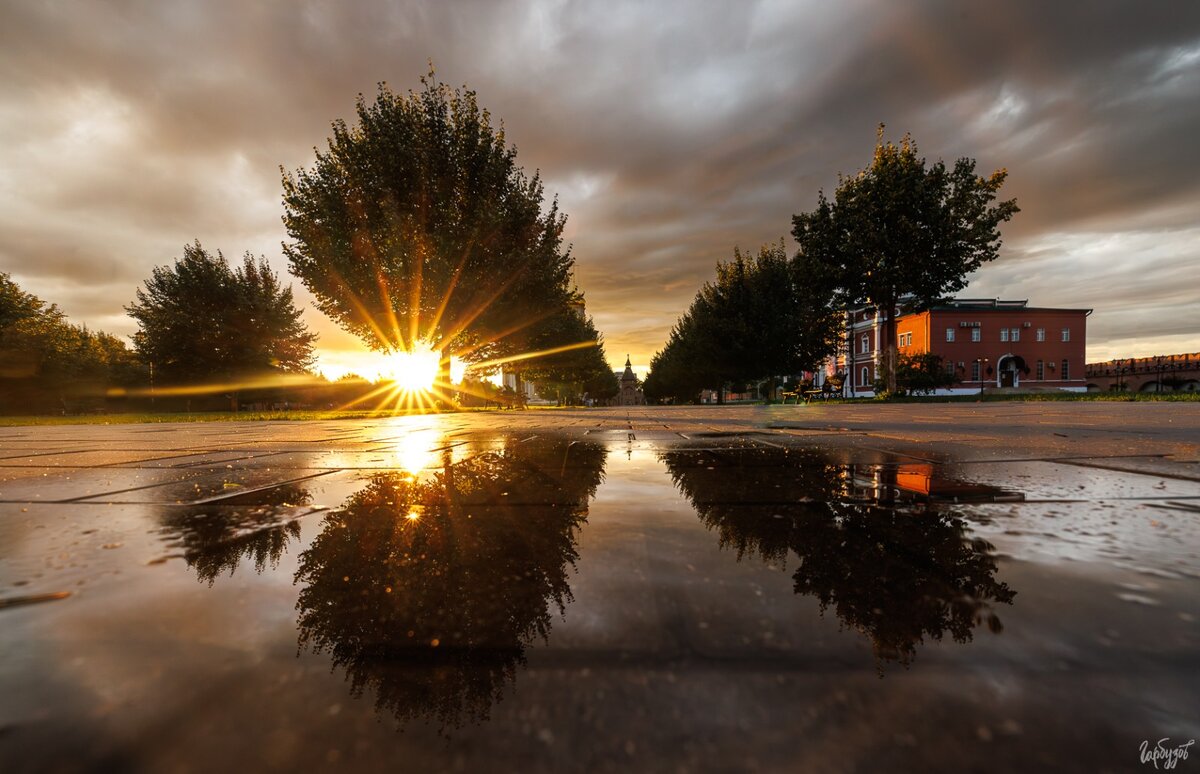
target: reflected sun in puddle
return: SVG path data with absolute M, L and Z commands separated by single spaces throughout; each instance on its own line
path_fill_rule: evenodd
M 391 466 L 406 473 L 413 478 L 417 478 L 425 468 L 433 463 L 442 438 L 440 430 L 436 428 L 423 428 L 409 431 L 393 442 L 393 448 L 388 451 Z

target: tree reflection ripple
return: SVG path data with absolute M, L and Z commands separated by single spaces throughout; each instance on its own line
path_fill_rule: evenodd
M 997 567 L 990 543 L 970 537 L 961 515 L 936 502 L 937 491 L 967 492 L 983 499 L 1006 499 L 1011 494 L 983 487 L 938 481 L 933 466 L 846 463 L 814 451 L 777 449 L 730 449 L 707 451 L 668 451 L 661 455 L 678 489 L 690 500 L 704 524 L 718 534 L 721 546 L 735 550 L 739 559 L 749 556 L 783 567 L 794 556 L 794 592 L 816 597 L 823 611 L 832 609 L 843 624 L 869 637 L 878 662 L 897 661 L 908 667 L 924 637 L 940 641 L 947 632 L 957 643 L 971 642 L 974 627 L 984 623 L 995 634 L 1003 629 L 993 604 L 1011 604 L 1016 592 L 994 578 Z
M 290 543 L 299 540 L 302 531 L 296 517 L 308 509 L 301 508 L 310 501 L 309 493 L 302 485 L 290 484 L 255 493 L 251 503 L 241 504 L 238 498 L 229 498 L 219 505 L 190 506 L 165 510 L 159 518 L 168 546 L 180 549 L 186 562 L 196 573 L 199 580 L 211 586 L 223 574 L 232 576 L 243 560 L 252 561 L 257 573 L 261 574 L 269 566 L 273 569 L 278 565 Z
M 538 443 L 504 442 L 500 451 L 484 451 L 421 476 L 398 472 L 381 473 L 323 520 L 320 534 L 301 556 L 296 580 L 302 587 L 297 604 L 301 647 L 329 653 L 335 666 L 344 669 L 354 695 L 372 691 L 377 711 L 389 711 L 400 723 L 419 718 L 436 720 L 442 728 L 485 719 L 525 662 L 525 647 L 549 635 L 552 607 L 561 615 L 572 596 L 566 575 L 577 559 L 576 536 L 586 518 L 588 502 L 603 478 L 604 449 L 595 445 L 538 439 Z

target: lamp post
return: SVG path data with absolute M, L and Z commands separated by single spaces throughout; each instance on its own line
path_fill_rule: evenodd
M 986 358 L 977 358 L 975 361 L 979 366 L 980 395 L 983 396 L 986 381 L 985 379 L 986 375 L 985 370 L 989 360 Z

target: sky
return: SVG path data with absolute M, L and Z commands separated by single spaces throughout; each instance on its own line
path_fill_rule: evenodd
M 1089 308 L 1088 360 L 1200 351 L 1200 3 L 1102 0 L 789 1 L 482 0 L 478 2 L 32 2 L 0 0 L 0 271 L 87 326 L 127 336 L 136 328 L 123 309 L 155 266 L 171 264 L 194 239 L 234 260 L 246 251 L 265 256 L 297 293 L 327 376 L 370 369 L 361 344 L 319 313 L 282 256 L 280 169 L 310 168 L 335 119 L 353 120 L 355 99 L 385 81 L 395 90 L 416 88 L 431 59 L 442 82 L 469 86 L 504 127 L 525 170 L 537 170 L 567 216 L 578 282 L 616 368 L 628 354 L 641 372 L 719 260 L 784 238 L 792 251 L 791 217 L 869 163 L 879 123 L 893 140 L 910 133 L 927 159 L 973 157 L 981 173 L 1008 169 L 1003 197 L 1015 197 L 1023 211 L 1002 228 L 1001 256 L 975 274 L 964 296 L 1027 299 L 1034 305 Z

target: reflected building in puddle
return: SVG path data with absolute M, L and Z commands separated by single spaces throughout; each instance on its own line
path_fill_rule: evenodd
M 295 581 L 301 588 L 297 604 L 301 647 L 329 654 L 334 664 L 345 672 L 355 696 L 370 690 L 378 711 L 391 713 L 401 723 L 417 718 L 434 719 L 444 728 L 486 718 L 524 663 L 526 646 L 549 635 L 554 610 L 561 614 L 572 597 L 567 575 L 577 559 L 576 542 L 591 499 L 603 477 L 605 450 L 597 445 L 539 440 L 538 444 L 507 441 L 499 447 L 415 476 L 410 471 L 374 474 L 364 488 L 323 519 L 318 536 L 301 555 Z
M 850 464 L 816 451 L 761 449 L 673 450 L 660 455 L 678 489 L 690 500 L 704 524 L 718 534 L 721 546 L 782 568 L 794 561 L 794 593 L 815 596 L 823 610 L 832 609 L 844 625 L 868 636 L 878 660 L 910 664 L 924 639 L 941 640 L 947 633 L 957 642 L 969 642 L 980 623 L 998 633 L 1002 627 L 994 606 L 1011 604 L 1016 592 L 994 578 L 997 568 L 990 544 L 970 537 L 962 517 L 935 503 L 945 499 L 992 501 L 1016 496 L 995 488 L 939 480 L 932 465 Z

